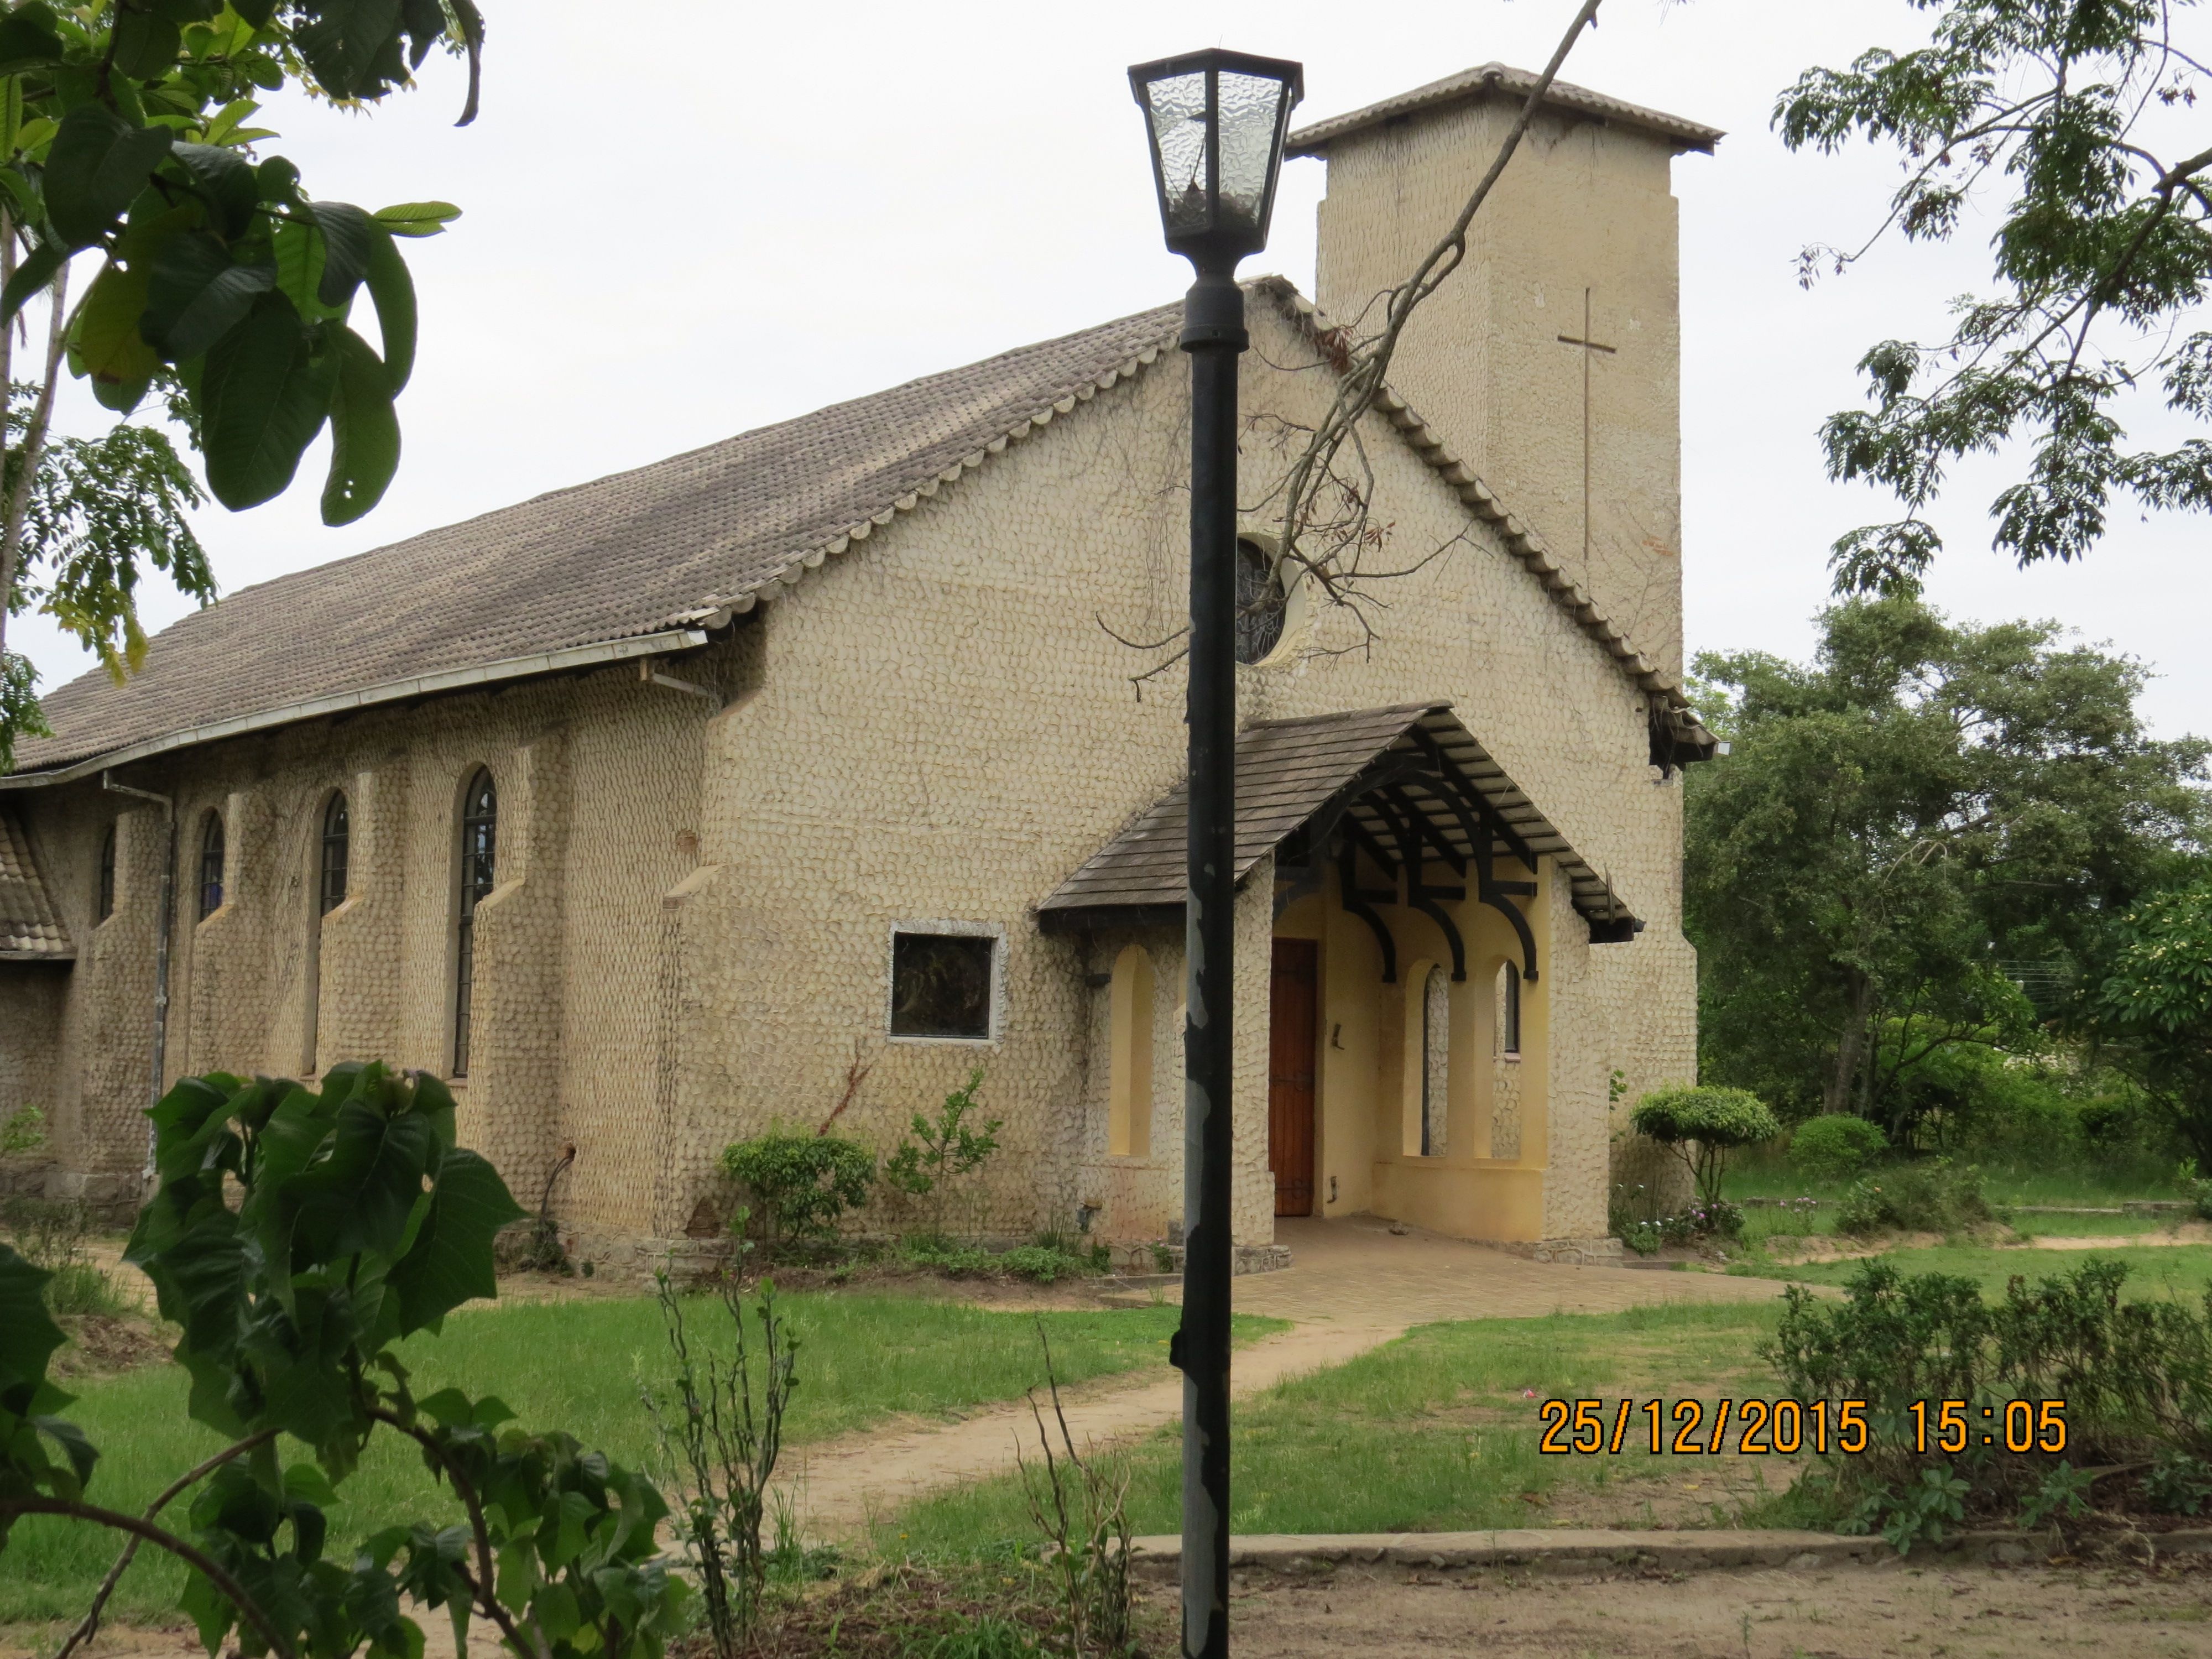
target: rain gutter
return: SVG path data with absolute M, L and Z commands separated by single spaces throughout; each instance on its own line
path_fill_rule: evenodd
M 44 771 L 0 775 L 0 791 L 32 788 L 70 782 L 106 769 L 197 745 L 331 715 L 507 682 L 689 650 L 708 644 L 710 635 L 702 629 L 674 629 L 411 678 L 252 713 L 178 731 Z

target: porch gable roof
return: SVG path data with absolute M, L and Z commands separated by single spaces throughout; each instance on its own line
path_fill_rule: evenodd
M 1346 822 L 1353 837 L 1370 848 L 1388 848 L 1406 830 L 1434 848 L 1486 865 L 1498 857 L 1551 858 L 1595 936 L 1624 939 L 1643 927 L 1607 878 L 1579 854 L 1452 712 L 1452 703 L 1440 701 L 1251 723 L 1240 732 L 1237 743 L 1235 878 L 1241 884 L 1261 859 L 1311 825 L 1315 842 Z M 1038 908 L 1040 927 L 1058 933 L 1097 925 L 1110 913 L 1182 911 L 1186 892 L 1187 785 L 1180 782 L 1069 876 Z M 1419 779 L 1423 773 L 1448 777 L 1476 807 L 1485 844 L 1470 842 L 1465 818 Z M 1388 810 L 1376 806 L 1376 792 L 1389 792 Z

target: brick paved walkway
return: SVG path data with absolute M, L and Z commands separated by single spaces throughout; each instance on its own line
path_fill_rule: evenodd
M 1283 1221 L 1277 1237 L 1292 1249 L 1291 1268 L 1237 1280 L 1236 1309 L 1294 1321 L 1294 1328 L 1239 1350 L 1232 1364 L 1234 1392 L 1247 1396 L 1293 1376 L 1346 1362 L 1419 1324 L 1447 1320 L 1612 1312 L 1663 1302 L 1759 1301 L 1779 1294 L 1778 1282 L 1717 1275 L 1539 1263 L 1492 1249 L 1417 1231 L 1395 1235 L 1388 1223 L 1362 1217 L 1344 1222 Z M 991 1407 L 955 1424 L 890 1435 L 861 1433 L 787 1455 L 801 1518 L 811 1534 L 847 1534 L 928 1491 L 1013 1469 L 1016 1446 L 1035 1438 L 1027 1407 L 1018 1402 Z M 1144 1433 L 1181 1415 L 1182 1380 L 1172 1372 L 1145 1371 L 1064 1395 L 1068 1421 L 1078 1440 L 1103 1443 Z

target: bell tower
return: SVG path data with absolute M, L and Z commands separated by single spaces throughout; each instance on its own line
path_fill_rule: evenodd
M 1413 315 L 1391 367 L 1390 382 L 1519 516 L 1534 526 L 1604 611 L 1670 678 L 1682 672 L 1678 227 L 1670 166 L 1677 154 L 1712 151 L 1719 131 L 1557 82 L 1471 228 L 1465 260 Z M 1319 213 L 1318 301 L 1331 321 L 1364 336 L 1379 327 L 1388 294 L 1444 235 L 1488 167 L 1535 82 L 1528 73 L 1492 63 L 1292 133 L 1289 153 L 1326 158 L 1328 184 Z

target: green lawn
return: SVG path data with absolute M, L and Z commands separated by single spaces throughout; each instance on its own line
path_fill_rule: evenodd
M 1036 1332 L 1042 1322 L 1062 1383 L 1164 1364 L 1167 1341 L 1179 1316 L 1174 1306 L 1030 1315 L 906 1297 L 834 1293 L 786 1296 L 782 1303 L 799 1340 L 797 1389 L 787 1429 L 793 1443 L 823 1439 L 896 1414 L 945 1418 L 979 1403 L 1014 1397 L 1044 1378 Z M 454 1315 L 442 1337 L 418 1336 L 403 1350 L 418 1396 L 448 1385 L 502 1397 L 526 1428 L 562 1428 L 622 1462 L 645 1462 L 652 1432 L 639 1402 L 639 1376 L 657 1373 L 665 1360 L 659 1308 L 649 1297 L 478 1308 Z M 137 1511 L 176 1474 L 222 1445 L 217 1436 L 187 1419 L 182 1370 L 165 1365 L 83 1386 L 66 1412 L 103 1451 L 90 1496 L 110 1507 Z M 41 1517 L 19 1522 L 0 1561 L 0 1623 L 76 1618 L 113 1556 L 114 1542 L 93 1529 Z M 433 1486 L 413 1451 L 388 1435 L 375 1442 L 332 1521 L 332 1545 L 399 1518 L 459 1519 L 459 1511 Z M 147 1551 L 119 1589 L 113 1607 L 122 1617 L 165 1613 L 173 1605 L 181 1571 Z M 701 1297 L 690 1304 L 694 1346 L 720 1328 L 720 1304 Z M 1283 1322 L 1238 1316 L 1241 1339 L 1283 1328 Z
M 1539 1402 L 1547 1397 L 1774 1394 L 1773 1375 L 1754 1349 L 1774 1329 L 1779 1306 L 1674 1304 L 1613 1315 L 1468 1322 L 1425 1326 L 1343 1366 L 1290 1381 L 1237 1406 L 1233 1449 L 1231 1526 L 1235 1532 L 1343 1533 L 1541 1525 L 1565 1487 L 1646 1480 L 1709 1468 L 1629 1448 L 1618 1456 L 1545 1456 L 1539 1452 Z M 874 1541 L 884 1554 L 945 1558 L 1001 1553 L 1035 1539 L 1018 1479 L 989 1480 L 917 1503 L 880 1525 Z M 1180 1526 L 1178 1442 L 1170 1428 L 1132 1449 L 1131 1523 L 1138 1534 L 1172 1533 Z
M 2008 1281 L 2015 1275 L 2033 1280 L 2069 1273 L 2093 1259 L 2114 1259 L 2126 1263 L 2130 1273 L 2123 1292 L 2131 1297 L 2172 1297 L 2196 1301 L 2212 1285 L 2212 1245 L 2124 1247 L 2084 1250 L 2004 1249 L 1949 1245 L 1888 1251 L 1879 1258 L 1907 1274 L 1942 1273 L 1978 1281 L 1985 1297 L 2002 1296 Z M 1742 1271 L 1815 1284 L 1844 1285 L 1861 1267 L 1861 1261 L 1842 1261 L 1783 1267 L 1763 1262 L 1745 1267 Z

